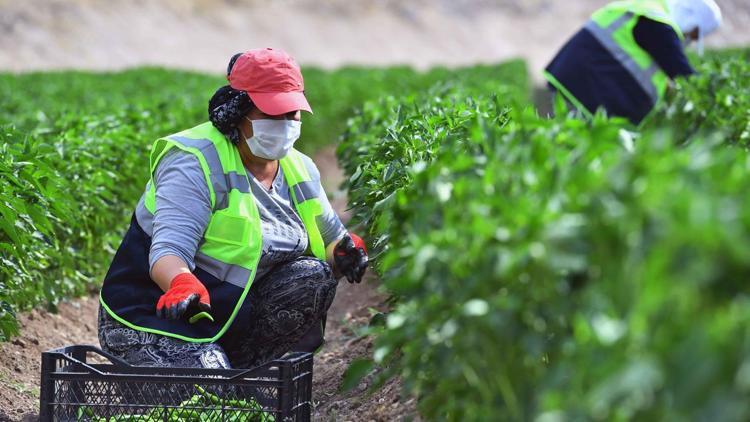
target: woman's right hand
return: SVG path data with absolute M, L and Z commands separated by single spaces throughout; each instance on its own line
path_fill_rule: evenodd
M 205 312 L 211 312 L 209 292 L 196 276 L 191 273 L 180 273 L 172 279 L 169 289 L 161 296 L 157 304 L 156 313 L 158 317 L 176 320 L 181 318 L 190 306 L 196 304 L 198 309 Z

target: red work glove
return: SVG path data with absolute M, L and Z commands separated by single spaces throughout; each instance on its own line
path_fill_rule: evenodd
M 334 249 L 334 262 L 337 270 L 346 277 L 350 283 L 360 283 L 368 265 L 368 256 L 364 242 L 360 237 L 350 232 L 341 239 Z
M 181 273 L 174 277 L 171 282 L 169 290 L 161 296 L 157 304 L 156 313 L 158 317 L 170 319 L 179 319 L 191 305 L 197 305 L 197 308 L 201 311 L 209 312 L 211 308 L 209 294 L 207 290 L 200 280 L 191 273 Z

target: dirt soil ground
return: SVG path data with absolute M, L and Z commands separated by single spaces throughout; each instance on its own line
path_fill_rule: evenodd
M 345 393 L 339 391 L 343 375 L 350 362 L 357 358 L 372 356 L 372 338 L 357 336 L 356 329 L 368 325 L 371 317 L 371 310 L 387 311 L 386 296 L 378 291 L 378 279 L 370 273 L 361 284 L 350 284 L 343 279 L 339 284 L 335 299 L 329 311 L 326 333 L 327 342 L 325 348 L 315 356 L 314 383 L 314 400 L 316 404 L 313 419 L 324 421 L 390 421 L 406 419 L 418 419 L 416 412 L 414 399 L 402 398 L 400 381 L 396 379 L 389 382 L 376 392 L 369 394 L 369 387 L 373 377 L 367 377 L 352 391 Z M 321 172 L 324 187 L 332 200 L 332 204 L 344 221 L 350 217 L 346 211 L 346 193 L 338 189 L 344 176 L 336 163 L 334 148 L 330 147 L 316 155 L 315 161 Z
M 325 347 L 315 356 L 313 397 L 314 405 L 314 420 L 327 421 L 388 421 L 416 418 L 414 399 L 402 399 L 399 380 L 393 380 L 372 395 L 367 393 L 368 378 L 349 393 L 339 392 L 344 372 L 353 359 L 371 356 L 372 339 L 355 335 L 357 328 L 369 324 L 371 308 L 386 311 L 385 296 L 378 292 L 378 280 L 370 275 L 360 284 L 350 284 L 344 280 L 340 282 L 334 302 L 329 312 Z M 0 343 L 0 421 L 38 421 L 40 362 L 41 352 L 71 344 L 98 344 L 96 314 L 98 306 L 97 296 L 93 295 L 60 304 L 57 314 L 37 309 L 20 315 L 21 335 L 6 343 Z M 345 193 L 337 189 L 343 177 L 336 163 L 333 149 L 329 148 L 316 155 L 315 161 L 318 165 L 326 189 L 342 219 L 347 219 Z
M 58 314 L 40 310 L 36 310 L 19 315 L 21 335 L 6 343 L 0 343 L 0 421 L 11 420 L 36 420 L 39 406 L 39 385 L 41 352 L 71 344 L 98 344 L 96 314 L 98 303 L 96 297 L 86 297 L 60 304 Z

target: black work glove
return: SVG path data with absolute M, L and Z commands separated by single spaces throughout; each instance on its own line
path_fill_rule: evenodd
M 360 283 L 365 273 L 368 263 L 368 256 L 364 242 L 360 237 L 350 232 L 341 239 L 334 249 L 334 261 L 336 268 L 341 274 L 345 276 L 350 283 Z

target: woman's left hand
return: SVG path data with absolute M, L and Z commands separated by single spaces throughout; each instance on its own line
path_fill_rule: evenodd
M 211 308 L 210 303 L 210 297 L 206 288 L 198 278 L 193 273 L 180 273 L 172 281 L 169 289 L 160 298 L 157 304 L 156 311 L 156 315 L 159 317 L 173 320 L 180 319 L 190 306 L 196 306 L 202 312 L 210 312 Z
M 368 264 L 368 257 L 364 241 L 358 236 L 352 233 L 348 233 L 339 241 L 334 250 L 334 261 L 336 269 L 347 278 L 350 283 L 360 283 L 366 271 Z

